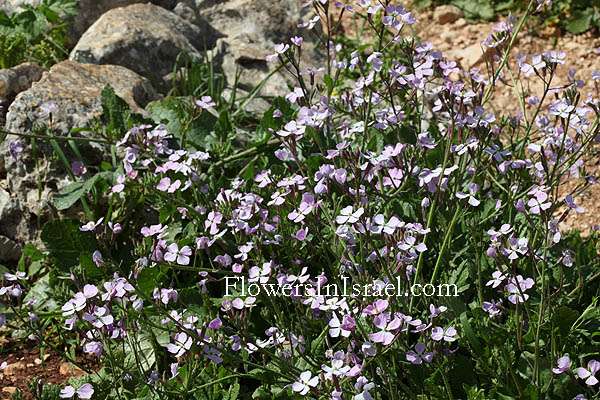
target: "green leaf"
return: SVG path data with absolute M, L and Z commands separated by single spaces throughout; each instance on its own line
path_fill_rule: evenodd
M 79 230 L 81 223 L 73 219 L 63 219 L 61 220 L 55 220 L 47 222 L 44 226 L 41 233 L 41 239 L 49 253 L 54 259 L 55 264 L 62 270 L 67 271 L 72 267 L 79 263 L 79 257 L 81 253 L 87 252 L 91 253 L 97 249 L 97 243 L 93 233 L 87 231 L 83 232 Z
M 226 393 L 222 393 L 224 394 L 223 400 L 236 400 L 238 397 L 240 389 L 240 386 L 238 382 L 234 382 L 233 384 L 229 386 Z
M 31 300 L 36 300 L 36 307 L 39 309 L 55 310 L 59 308 L 59 306 L 55 300 L 54 290 L 53 289 L 50 280 L 50 275 L 46 274 L 33 285 L 25 297 L 24 296 L 23 302 L 26 303 Z
M 126 128 L 126 122 L 131 113 L 128 103 L 117 95 L 111 85 L 108 82 L 101 92 L 101 102 L 104 116 L 108 123 L 107 130 L 110 132 L 125 132 Z
M 571 33 L 575 34 L 579 34 L 585 32 L 591 28 L 591 23 L 594 11 L 592 8 L 590 8 L 582 11 L 580 10 L 575 10 L 573 13 L 573 18 L 566 24 L 565 28 Z
M 181 99 L 176 97 L 167 97 L 167 98 L 151 102 L 146 106 L 146 110 L 150 115 L 151 119 L 157 124 L 164 123 L 168 132 L 173 135 L 180 134 L 182 128 L 180 123 L 181 111 Z
M 570 331 L 574 323 L 579 317 L 580 313 L 565 306 L 561 306 L 554 310 L 552 317 L 553 324 L 558 328 L 561 337 L 566 337 Z
M 480 355 L 483 353 L 483 349 L 481 343 L 475 334 L 467 317 L 467 313 L 463 312 L 460 316 L 460 320 L 462 325 L 463 331 L 469 343 L 473 348 L 476 353 Z
M 155 365 L 156 359 L 155 338 L 157 342 L 156 345 L 165 346 L 169 343 L 169 333 L 163 330 L 157 331 L 143 331 L 138 333 L 136 337 L 132 338 L 133 346 L 127 340 L 124 344 L 125 352 L 125 365 L 130 368 L 137 366 L 139 364 L 144 371 L 148 371 Z
M 85 181 L 80 181 L 74 182 L 63 188 L 58 193 L 53 196 L 53 200 L 55 207 L 59 210 L 64 210 L 70 208 L 74 204 L 86 193 L 91 189 L 97 180 L 101 175 L 97 174 Z

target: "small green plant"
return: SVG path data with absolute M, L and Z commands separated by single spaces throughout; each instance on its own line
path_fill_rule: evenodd
M 8 68 L 24 62 L 33 61 L 44 67 L 48 67 L 68 57 L 66 28 L 68 23 L 68 18 L 75 14 L 76 0 L 44 0 L 39 6 L 21 5 L 23 11 L 17 12 L 10 16 L 0 10 L 0 68 Z

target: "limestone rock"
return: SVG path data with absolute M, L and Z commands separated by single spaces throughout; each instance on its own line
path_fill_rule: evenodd
M 55 135 L 66 135 L 72 128 L 85 126 L 95 117 L 102 117 L 101 92 L 108 82 L 114 89 L 117 95 L 124 99 L 134 111 L 140 112 L 148 102 L 159 98 L 148 80 L 122 66 L 85 64 L 72 61 L 65 61 L 53 66 L 49 71 L 44 73 L 41 80 L 33 84 L 31 88 L 18 94 L 8 110 L 6 129 L 11 132 L 30 133 L 35 122 L 42 122 L 50 125 L 49 117 L 40 115 L 39 107 L 49 101 L 53 101 L 57 109 L 52 115 L 51 125 Z M 4 157 L 7 191 L 10 195 L 9 211 L 0 215 L 1 234 L 21 244 L 31 240 L 36 241 L 38 236 L 37 222 L 39 215 L 41 225 L 51 217 L 57 217 L 56 213 L 50 205 L 53 194 L 72 181 L 63 165 L 49 162 L 53 150 L 47 141 L 37 140 L 38 168 L 29 145 L 21 138 L 24 149 L 16 163 L 10 156 L 8 150 L 10 143 L 18 139 L 14 136 L 9 136 L 0 146 L 0 154 Z M 96 143 L 79 142 L 78 147 L 80 152 L 85 154 L 87 165 L 96 165 L 106 158 L 109 153 L 105 147 Z M 60 146 L 70 160 L 76 160 L 68 145 L 64 144 Z M 37 190 L 39 174 L 43 182 L 41 194 Z M 76 134 L 91 135 L 87 131 Z
M 41 0 L 0 0 L 0 10 L 4 11 L 8 15 L 12 15 L 14 12 L 21 11 L 20 5 L 24 4 L 28 5 L 37 6 L 43 1 Z
M 311 40 L 315 37 L 314 32 L 300 29 L 298 25 L 314 16 L 311 7 L 302 8 L 299 0 L 271 0 L 266 7 L 265 3 L 252 0 L 183 0 L 178 3 L 174 10 L 192 22 L 200 16 L 225 37 L 218 40 L 213 52 L 215 64 L 224 71 L 229 87 L 233 85 L 236 79 L 236 72 L 241 73 L 238 82 L 239 88 L 250 91 L 280 65 L 277 61 L 266 63 L 265 56 L 273 53 L 275 44 L 288 41 L 293 36 L 304 36 L 303 61 L 310 61 L 301 67 L 318 66 L 324 59 Z M 272 76 L 261 90 L 259 94 L 267 96 L 286 95 L 289 91 L 288 86 L 294 86 L 294 80 L 287 71 L 283 70 Z M 313 29 L 320 30 L 320 23 Z
M 8 394 L 8 395 L 12 395 L 12 394 L 16 393 L 17 389 L 17 387 L 13 386 L 6 386 L 2 388 L 2 392 Z
M 21 92 L 31 87 L 31 84 L 40 80 L 43 72 L 47 71 L 46 69 L 41 67 L 34 63 L 23 63 L 14 67 L 0 70 L 0 97 L 4 99 L 14 99 L 15 96 Z
M 188 5 L 195 11 L 196 15 L 201 15 L 215 29 L 225 36 L 232 36 L 243 33 L 250 34 L 263 38 L 265 42 L 277 43 L 288 41 L 290 37 L 300 33 L 297 25 L 313 14 L 311 7 L 301 8 L 302 1 L 294 0 L 271 0 L 267 2 L 252 0 L 185 0 L 180 2 Z
M 163 76 L 173 71 L 177 57 L 180 52 L 185 52 L 194 57 L 202 58 L 202 50 L 213 48 L 218 34 L 208 24 L 194 25 L 170 11 L 152 4 L 134 4 L 129 6 L 112 9 L 101 16 L 83 35 L 71 53 L 70 59 L 75 61 L 98 64 L 111 64 L 124 66 L 148 78 L 156 85 L 160 85 Z
M 67 375 L 75 377 L 77 377 L 85 375 L 85 373 L 82 369 L 75 365 L 71 365 L 71 364 L 67 362 L 62 362 L 59 368 L 59 371 L 60 375 Z
M 26 367 L 24 362 L 20 361 L 13 363 L 7 365 L 3 371 L 4 375 L 9 376 L 15 375 L 20 373 L 20 371 L 24 370 Z
M 149 0 L 78 0 L 76 11 L 76 15 L 69 27 L 68 38 L 72 43 L 76 43 L 86 30 L 106 12 L 114 8 L 127 6 L 136 3 L 145 3 Z

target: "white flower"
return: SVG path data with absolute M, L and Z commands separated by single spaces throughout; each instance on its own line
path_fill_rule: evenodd
M 300 395 L 304 395 L 308 393 L 311 387 L 315 387 L 319 381 L 319 376 L 311 377 L 311 371 L 305 371 L 300 374 L 300 379 L 292 384 L 292 388 L 294 392 L 298 392 Z
M 336 222 L 339 224 L 352 224 L 356 223 L 363 214 L 364 210 L 362 207 L 354 212 L 352 206 L 347 206 L 340 211 L 340 216 L 336 217 Z

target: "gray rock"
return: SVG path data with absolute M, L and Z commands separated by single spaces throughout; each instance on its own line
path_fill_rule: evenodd
M 6 129 L 11 132 L 22 133 L 30 133 L 35 122 L 42 122 L 51 125 L 48 116 L 42 117 L 39 112 L 40 106 L 52 100 L 58 109 L 52 114 L 51 126 L 55 135 L 66 135 L 72 128 L 86 126 L 93 118 L 102 116 L 101 91 L 108 82 L 113 87 L 116 93 L 128 103 L 134 111 L 140 112 L 148 102 L 159 98 L 147 79 L 121 66 L 107 65 L 82 64 L 72 61 L 65 61 L 53 66 L 49 71 L 44 73 L 41 80 L 33 84 L 31 88 L 18 94 L 8 110 Z M 18 138 L 10 135 L 0 146 L 0 154 L 4 159 L 7 188 L 11 201 L 11 212 L 0 215 L 0 233 L 19 243 L 36 240 L 38 236 L 37 223 L 39 217 L 41 227 L 45 221 L 58 215 L 51 205 L 52 195 L 71 182 L 67 171 L 60 163 L 50 162 L 50 155 L 54 153 L 49 143 L 41 140 L 36 141 L 38 163 L 37 167 L 28 140 L 21 139 L 24 149 L 17 162 L 13 161 L 8 152 L 9 144 Z M 98 164 L 110 154 L 103 145 L 80 142 L 77 147 L 85 155 L 88 165 Z M 75 159 L 68 145 L 61 145 L 63 150 L 70 161 Z M 42 183 L 41 193 L 38 193 L 38 178 Z M 90 132 L 79 132 L 84 136 L 90 136 Z
M 216 64 L 220 66 L 227 80 L 229 86 L 235 85 L 237 73 L 237 87 L 247 91 L 251 90 L 271 73 L 275 69 L 279 66 L 278 62 L 272 62 L 268 63 L 264 58 L 271 53 L 264 42 L 253 34 L 243 33 L 238 35 L 218 40 L 214 58 Z M 279 74 L 275 74 L 269 78 L 261 90 L 260 94 L 267 95 L 283 95 L 289 92 L 288 86 L 293 84 L 293 81 L 289 75 Z
M 197 14 L 202 16 L 215 29 L 226 36 L 232 36 L 243 33 L 253 34 L 257 37 L 263 38 L 265 42 L 277 43 L 288 41 L 290 37 L 301 32 L 296 26 L 312 14 L 312 7 L 301 8 L 302 0 L 271 0 L 267 2 L 252 0 L 184 0 L 180 2 L 189 5 Z
M 298 24 L 311 18 L 313 14 L 311 7 L 302 8 L 300 0 L 272 0 L 267 3 L 253 0 L 181 0 L 173 10 L 193 23 L 200 16 L 225 37 L 218 40 L 213 53 L 215 65 L 223 71 L 230 87 L 236 82 L 236 73 L 239 72 L 238 88 L 250 91 L 280 65 L 277 61 L 266 63 L 265 56 L 273 53 L 275 44 L 288 41 L 293 36 L 303 36 L 305 40 L 303 47 L 305 52 L 304 61 L 311 61 L 303 66 L 314 66 L 323 59 L 311 41 L 314 36 L 314 32 L 298 29 Z M 295 81 L 285 69 L 270 77 L 259 93 L 264 96 L 286 95 L 289 91 L 288 86 L 294 86 Z M 315 29 L 320 29 L 320 24 Z
M 0 235 L 0 263 L 13 263 L 17 262 L 20 258 L 22 254 L 22 248 L 19 244 L 8 238 L 4 236 Z
M 105 13 L 110 10 L 118 7 L 122 7 L 137 3 L 147 3 L 149 0 L 78 0 L 76 11 L 77 13 L 69 27 L 68 38 L 74 45 L 78 41 L 86 30 Z
M 15 96 L 21 92 L 31 87 L 32 84 L 40 80 L 43 72 L 47 71 L 46 69 L 41 67 L 34 63 L 23 63 L 14 67 L 0 70 L 0 97 L 3 99 L 14 99 Z
M 0 10 L 4 11 L 7 15 L 11 15 L 15 12 L 24 10 L 19 6 L 23 4 L 30 5 L 36 7 L 43 1 L 41 0 L 0 0 Z
M 220 67 L 226 78 L 228 86 L 232 87 L 237 82 L 238 87 L 246 91 L 250 91 L 263 81 L 267 79 L 258 93 L 261 96 L 286 96 L 294 86 L 298 86 L 297 80 L 284 68 L 272 75 L 270 74 L 281 65 L 278 59 L 268 63 L 265 59 L 267 55 L 274 53 L 273 44 L 265 42 L 254 34 L 250 33 L 244 33 L 218 40 L 214 53 L 214 63 Z M 303 53 L 300 65 L 301 70 L 310 67 L 315 67 L 324 64 L 324 58 L 311 42 L 306 42 L 302 45 Z
M 102 15 L 84 34 L 71 53 L 70 59 L 75 61 L 98 64 L 112 64 L 124 66 L 150 79 L 155 85 L 160 86 L 163 76 L 173 71 L 179 52 L 185 52 L 194 57 L 202 58 L 202 53 L 205 48 L 209 49 L 214 46 L 218 34 L 208 24 L 194 25 L 168 10 L 151 4 L 134 4 L 129 6 L 113 9 Z
M 253 115 L 263 115 L 272 105 L 272 103 L 260 97 L 255 97 L 248 101 L 245 100 L 250 93 L 242 89 L 238 88 L 235 94 L 235 100 L 239 107 L 243 107 L 244 111 L 245 111 Z M 233 94 L 233 89 L 227 88 L 223 91 L 222 95 L 225 100 L 229 102 Z
M 20 209 L 17 199 L 11 197 L 9 193 L 0 187 L 0 264 L 4 263 L 17 261 L 20 257 L 22 249 L 20 245 L 10 238 L 20 236 L 27 228 L 27 222 L 23 214 Z

